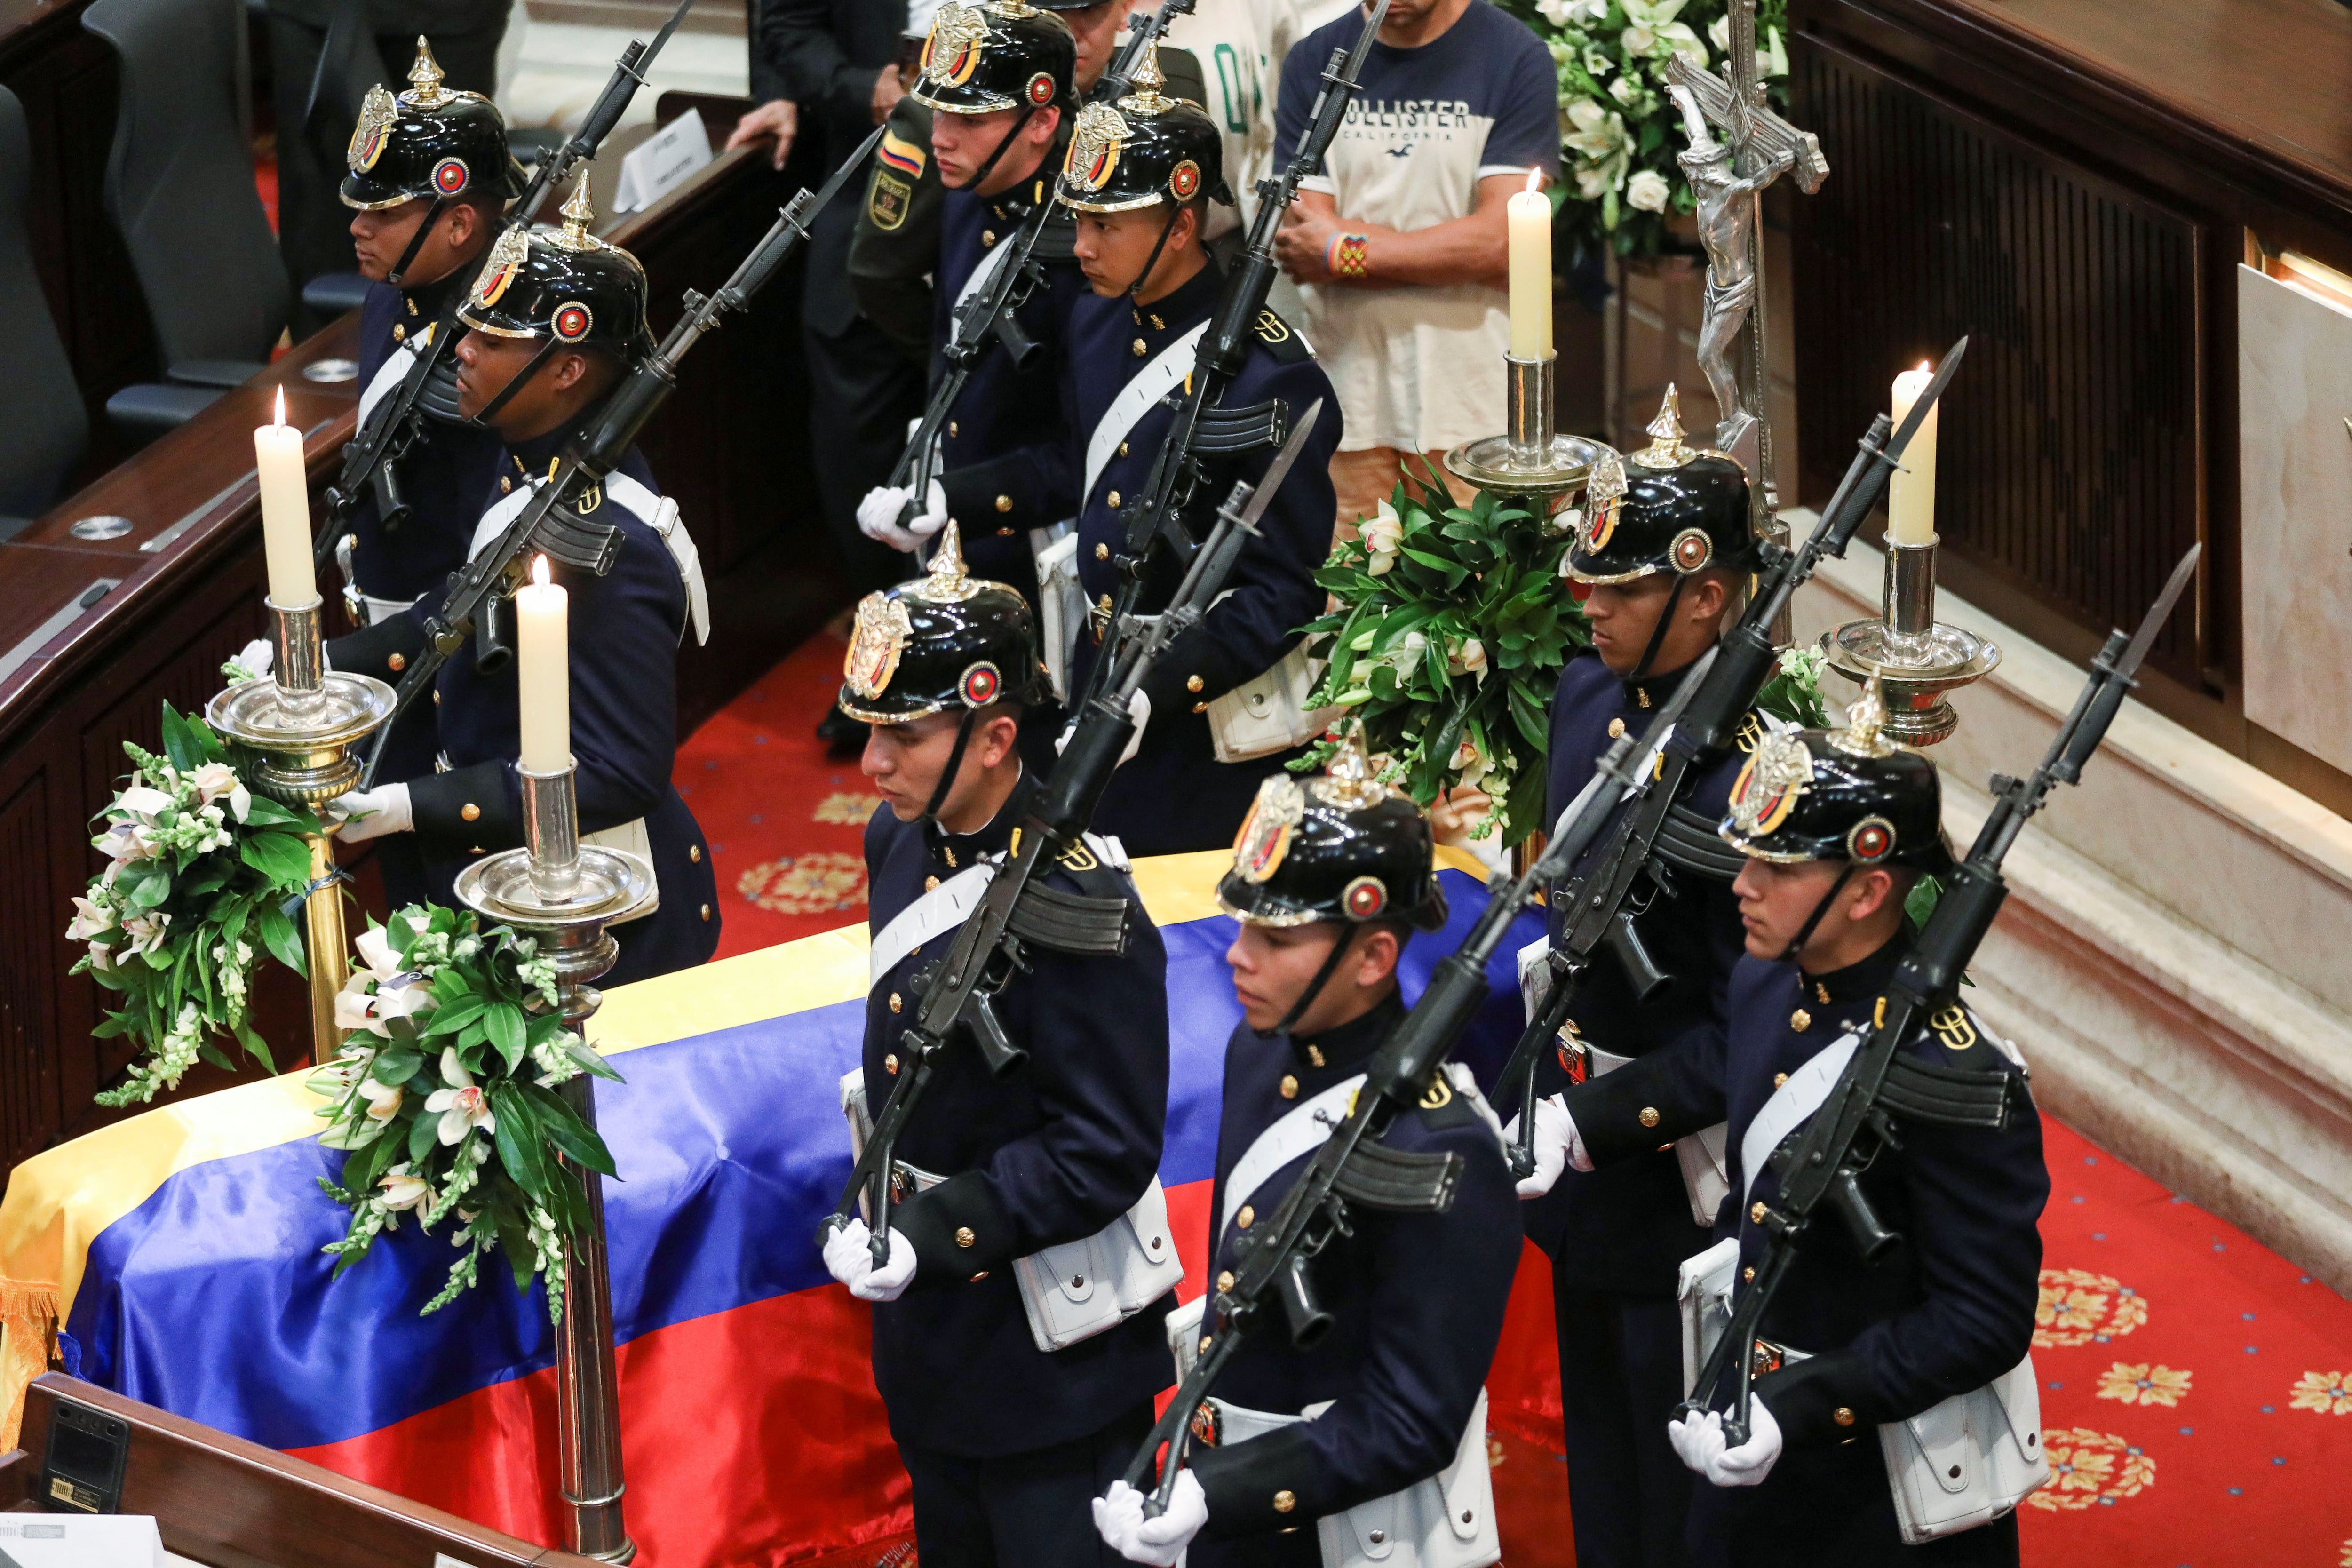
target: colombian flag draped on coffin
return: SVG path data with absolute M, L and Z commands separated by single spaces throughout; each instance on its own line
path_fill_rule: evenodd
M 590 1031 L 628 1081 L 597 1088 L 598 1114 L 623 1179 L 605 1183 L 631 1532 L 659 1568 L 779 1563 L 906 1530 L 906 1487 L 870 1378 L 866 1311 L 824 1274 L 815 1238 L 850 1164 L 835 1084 L 858 1058 L 868 934 L 861 925 L 613 991 Z M 16 1168 L 0 1211 L 0 1250 L 13 1340 L 37 1327 L 53 1295 L 66 1370 L 131 1396 L 518 1535 L 551 1544 L 564 1536 L 556 1500 L 554 1343 L 538 1300 L 518 1295 L 501 1268 L 433 1317 L 418 1316 L 457 1254 L 407 1225 L 337 1282 L 322 1247 L 341 1236 L 346 1215 L 316 1185 L 343 1157 L 317 1144 L 316 1100 L 296 1073 L 152 1111 L 47 1152 Z M 1182 1295 L 1198 1294 L 1225 1041 L 1238 1016 L 1223 956 L 1233 929 L 1211 898 L 1228 857 L 1213 852 L 1140 861 L 1135 880 L 1168 945 L 1172 1075 L 1161 1174 L 1188 1275 Z M 1497 1424 L 1530 1426 L 1551 1409 L 1548 1278 L 1523 1268 L 1522 1297 L 1492 1383 Z M 1517 1032 L 1521 1013 L 1509 953 L 1541 932 L 1534 911 L 1489 975 L 1495 993 L 1461 1053 L 1489 1081 Z M 1447 930 L 1413 941 L 1402 965 L 1409 1000 L 1466 931 L 1486 897 L 1469 858 L 1441 850 L 1453 915 Z M 12 1376 L 9 1426 L 33 1359 Z

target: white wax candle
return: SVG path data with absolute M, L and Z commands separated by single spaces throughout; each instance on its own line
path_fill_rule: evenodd
M 264 535 L 269 600 L 286 609 L 301 608 L 318 599 L 308 498 L 308 479 L 302 433 L 286 423 L 284 389 L 278 391 L 275 423 L 256 428 L 254 438 Z
M 569 738 L 568 596 L 566 590 L 550 581 L 548 562 L 542 554 L 533 562 L 532 583 L 515 592 L 517 663 L 520 713 L 520 762 L 522 768 L 536 773 L 559 773 L 571 765 Z
M 1510 356 L 1523 360 L 1548 358 L 1554 353 L 1551 312 L 1551 205 L 1539 187 L 1540 171 L 1530 173 L 1528 189 L 1511 196 L 1507 205 L 1509 271 Z
M 1898 544 L 1925 545 L 1936 538 L 1934 510 L 1939 403 L 1931 408 L 1899 459 L 1901 466 L 1891 477 L 1888 504 L 1888 541 Z M 1893 382 L 1893 420 L 1898 430 L 1918 397 L 1924 393 L 1933 375 L 1930 367 L 1923 363 L 1917 369 L 1898 374 Z

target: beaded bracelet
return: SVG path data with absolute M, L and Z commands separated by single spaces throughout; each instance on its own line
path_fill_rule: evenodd
M 1366 234 L 1336 234 L 1327 246 L 1327 268 L 1334 278 L 1361 279 L 1369 277 L 1369 237 Z

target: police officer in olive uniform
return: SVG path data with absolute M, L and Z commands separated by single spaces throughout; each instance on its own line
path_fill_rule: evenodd
M 1162 1323 L 1180 1269 L 1157 1178 L 1170 1075 L 1164 951 L 1112 843 L 1090 837 L 1063 852 L 1031 887 L 1097 900 L 1084 952 L 1066 949 L 1066 935 L 1024 941 L 1025 967 L 993 1000 L 1007 1037 L 1027 1056 L 1000 1077 L 961 1034 L 948 1043 L 898 1143 L 887 1262 L 877 1268 L 865 1220 L 837 1229 L 824 1247 L 828 1269 L 858 1297 L 873 1301 L 874 1374 L 910 1479 L 918 1551 L 928 1568 L 1060 1568 L 1108 1560 L 1088 1522 L 1088 1503 L 1120 1470 L 1154 1420 L 1152 1395 L 1168 1382 Z M 880 1114 L 923 993 L 980 890 L 1013 844 L 1037 787 L 1016 746 L 1021 710 L 1049 695 L 1028 605 L 1013 589 L 966 574 L 952 524 L 940 535 L 929 574 L 860 602 L 839 698 L 845 711 L 872 726 L 861 766 L 883 798 L 865 838 L 873 938 L 861 1065 L 844 1098 Z M 1066 1268 L 1040 1252 L 1080 1243 L 1111 1251 L 1108 1268 Z M 1118 1300 L 1110 1282 L 1134 1278 L 1150 1300 Z
M 934 161 L 945 182 L 933 342 L 948 343 L 962 300 L 996 284 L 1022 233 L 1049 199 L 1070 111 L 1076 43 L 1057 16 L 950 1 L 936 15 L 908 99 L 934 110 Z M 1056 343 L 1070 305 L 1086 287 L 1071 253 L 1072 223 L 1067 210 L 1053 205 L 1031 258 L 1044 276 L 1015 316 L 1016 330 L 1035 343 L 1024 365 L 997 342 L 984 347 L 938 437 L 937 466 L 921 498 L 906 486 L 877 486 L 859 505 L 860 530 L 896 549 L 914 552 L 953 515 L 961 523 L 967 563 L 984 576 L 1015 584 L 1034 603 L 1032 533 L 1067 518 L 1074 507 Z M 934 387 L 951 369 L 942 357 L 930 366 Z
M 551 561 L 569 596 L 570 733 L 582 834 L 644 854 L 656 869 L 659 907 L 650 916 L 614 928 L 621 953 L 605 984 L 623 984 L 709 961 L 720 932 L 712 868 L 702 833 L 670 782 L 676 746 L 674 658 L 688 626 L 707 637 L 707 605 L 699 565 L 675 504 L 660 498 L 643 456 L 632 447 L 613 472 L 567 499 L 580 530 L 618 529 L 619 547 L 608 576 Z M 555 234 L 506 233 L 493 247 L 458 314 L 468 331 L 457 343 L 459 409 L 503 437 L 496 483 L 487 485 L 470 548 L 490 548 L 514 520 L 652 342 L 646 326 L 646 277 L 634 257 L 591 236 L 584 172 Z M 522 843 L 518 687 L 511 657 L 485 668 L 471 637 L 438 670 L 430 710 L 443 770 L 340 798 L 346 840 L 413 833 L 437 902 L 450 902 L 453 876 L 473 858 Z M 331 644 L 333 666 L 394 682 L 426 646 L 421 612 L 415 607 Z
M 1697 760 L 1625 907 L 1648 972 L 1624 945 L 1603 948 L 1582 975 L 1557 1047 L 1538 1063 L 1534 1176 L 1523 1183 L 1528 1235 L 1551 1256 L 1561 1364 L 1564 1444 L 1579 1563 L 1595 1568 L 1658 1568 L 1681 1563 L 1689 1478 L 1664 1439 L 1663 1421 L 1683 1396 L 1675 1274 L 1682 1259 L 1701 1248 L 1720 1193 L 1721 1128 L 1681 1144 L 1642 1129 L 1643 1156 L 1601 1172 L 1570 1165 L 1558 1091 L 1661 1051 L 1719 1059 L 1728 976 L 1741 952 L 1740 924 L 1729 884 L 1741 864 L 1713 835 L 1742 757 L 1738 752 Z M 1748 479 L 1735 460 L 1685 445 L 1671 389 L 1645 449 L 1598 465 L 1566 569 L 1584 589 L 1593 642 L 1563 668 L 1549 721 L 1549 797 L 1556 810 L 1576 796 L 1620 734 L 1641 735 L 1711 645 L 1752 561 Z M 1564 941 L 1577 900 L 1552 898 L 1548 946 Z M 1571 884 L 1601 868 L 1608 835 L 1571 871 Z M 1751 746 L 1760 723 L 1751 716 L 1740 735 Z
M 1193 1426 L 1196 1441 L 1165 1516 L 1145 1521 L 1138 1496 L 1121 1485 L 1097 1504 L 1097 1529 L 1132 1562 L 1170 1563 L 1182 1545 L 1193 1568 L 1312 1568 L 1327 1561 L 1318 1535 L 1382 1558 L 1430 1529 L 1448 1550 L 1437 1561 L 1477 1561 L 1465 1543 L 1496 1539 L 1481 1386 L 1496 1345 L 1521 1246 L 1519 1218 L 1494 1121 L 1465 1066 L 1439 1068 L 1419 1101 L 1382 1135 L 1387 1148 L 1459 1160 L 1457 1194 L 1443 1215 L 1350 1206 L 1351 1227 L 1315 1257 L 1309 1278 L 1332 1326 L 1310 1352 L 1298 1351 L 1276 1324 L 1251 1334 L 1227 1364 Z M 1217 898 L 1241 926 L 1227 956 L 1244 1016 L 1226 1045 L 1209 1251 L 1215 1289 L 1229 1289 L 1250 1244 L 1349 1109 L 1369 1061 L 1403 1017 L 1395 964 L 1412 931 L 1436 931 L 1446 920 L 1428 822 L 1412 803 L 1382 785 L 1350 737 L 1322 777 L 1265 779 Z M 1202 1297 L 1171 1320 L 1180 1358 L 1225 1327 Z
M 1072 307 L 1066 353 L 1079 474 L 1076 577 L 1092 614 L 1074 636 L 1068 677 L 1073 692 L 1084 689 L 1118 593 L 1128 505 L 1144 490 L 1223 290 L 1223 278 L 1202 247 L 1201 224 L 1211 198 L 1231 200 L 1221 174 L 1222 138 L 1202 109 L 1167 97 L 1142 70 L 1130 95 L 1081 110 L 1056 198 L 1078 212 L 1076 251 L 1092 292 Z M 1211 702 L 1267 671 L 1300 640 L 1297 629 L 1320 613 L 1326 599 L 1311 575 L 1328 553 L 1333 494 L 1328 464 L 1342 433 L 1339 401 L 1304 340 L 1270 310 L 1260 313 L 1250 353 L 1221 401 L 1234 410 L 1280 399 L 1294 420 L 1322 405 L 1313 434 L 1239 559 L 1224 595 L 1160 661 L 1139 692 L 1147 703 L 1137 760 L 1113 775 L 1097 821 L 1139 854 L 1227 847 L 1264 779 L 1298 753 L 1287 750 L 1234 764 L 1217 761 L 1207 716 Z M 1208 456 L 1186 524 L 1202 540 L 1234 481 L 1263 477 L 1273 447 Z M 1140 610 L 1154 613 L 1171 596 L 1181 574 L 1169 551 L 1155 550 Z
M 1706 1565 L 1876 1568 L 1909 1563 L 2017 1564 L 2015 1514 L 1917 1546 L 1903 1545 L 1878 1427 L 2001 1380 L 2013 1435 L 1979 1434 L 2039 1458 L 2039 1415 L 2028 1363 L 2042 1253 L 2037 1223 L 2050 1187 L 2022 1061 L 1962 1005 L 1930 1016 L 1902 1047 L 1900 1059 L 1932 1072 L 1989 1075 L 2000 1088 L 1998 1126 L 1906 1110 L 1860 1182 L 1863 1193 L 1900 1245 L 1873 1266 L 1834 1219 L 1813 1225 L 1759 1327 L 1765 1348 L 1747 1443 L 1728 1447 L 1719 1416 L 1685 1418 L 1669 1430 L 1675 1448 L 1696 1475 L 1690 1537 L 1694 1561 Z M 1736 1240 L 1739 1281 L 1751 1277 L 1769 1249 L 1760 1215 L 1780 1190 L 1769 1156 L 1801 1130 L 1876 1018 L 1887 984 L 1913 941 L 1904 905 L 1917 879 L 1948 871 L 1937 771 L 1924 757 L 1886 742 L 1874 689 L 1840 731 L 1777 731 L 1762 738 L 1735 783 L 1720 837 L 1748 858 L 1736 884 L 1747 949 L 1731 977 L 1724 1057 L 1711 1065 L 1697 1053 L 1661 1053 L 1564 1096 L 1584 1154 L 1603 1168 L 1640 1157 L 1651 1142 L 1728 1114 L 1730 1191 L 1714 1234 Z M 1624 1108 L 1637 1099 L 1655 1108 L 1658 1124 L 1635 1131 Z
M 915 364 L 928 368 L 934 348 L 933 272 L 940 249 L 940 216 L 945 189 L 930 156 L 931 108 L 912 89 L 893 107 L 866 190 L 849 254 L 848 274 L 861 313 Z M 1129 0 L 1052 1 L 1031 8 L 1059 15 L 1076 38 L 1075 84 L 1078 98 L 1091 97 L 1108 62 L 1118 29 L 1130 8 Z M 1202 68 L 1192 51 L 1162 44 L 1155 52 L 1170 94 L 1205 105 L 1208 101 Z

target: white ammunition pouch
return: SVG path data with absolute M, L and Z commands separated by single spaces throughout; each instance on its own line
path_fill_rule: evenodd
M 1050 1247 L 1013 1261 L 1016 1284 L 1036 1348 L 1048 1354 L 1108 1331 L 1165 1297 L 1182 1279 L 1161 1184 L 1156 1175 L 1134 1206 L 1093 1236 Z M 859 1068 L 840 1079 L 841 1105 L 849 1126 L 854 1159 L 861 1156 L 873 1126 Z M 940 1184 L 947 1178 L 894 1160 L 890 1177 L 894 1204 Z M 871 1222 L 866 1195 L 860 1194 L 860 1212 Z
M 1711 1227 L 1729 1189 L 1727 1165 L 1727 1123 L 1718 1123 L 1675 1141 L 1675 1151 L 1695 1223 Z M 1517 953 L 1518 973 L 1527 1018 L 1531 1021 L 1549 997 L 1550 970 L 1545 961 L 1550 942 L 1546 937 L 1529 944 Z M 1604 1075 L 1633 1060 L 1580 1042 L 1590 1079 Z
M 1051 527 L 1028 531 L 1038 579 L 1040 634 L 1043 656 L 1056 699 L 1066 703 L 1070 697 L 1067 666 L 1077 632 L 1087 622 L 1085 595 L 1079 581 L 1076 554 L 1078 541 L 1074 522 L 1065 521 Z
M 1207 715 L 1216 760 L 1229 763 L 1249 761 L 1302 745 L 1320 735 L 1339 714 L 1338 708 L 1309 710 L 1306 703 L 1322 677 L 1325 662 L 1308 658 L 1303 639 L 1270 668 L 1208 703 Z
M 1316 1521 L 1323 1568 L 1482 1568 L 1501 1559 L 1486 1444 L 1487 1394 L 1482 1388 L 1454 1456 L 1444 1470 L 1412 1486 Z M 1330 1408 L 1332 1402 L 1320 1402 L 1294 1415 L 1252 1410 L 1212 1396 L 1207 1403 L 1214 1416 L 1219 1447 L 1245 1442 L 1284 1426 L 1315 1419 Z M 1194 1361 L 1207 1298 L 1203 1296 L 1168 1315 L 1169 1336 L 1180 1383 Z

